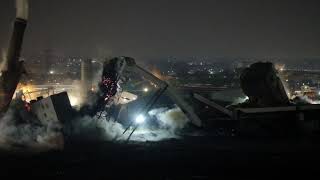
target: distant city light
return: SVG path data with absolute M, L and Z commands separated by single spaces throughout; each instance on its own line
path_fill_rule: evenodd
M 54 74 L 55 73 L 52 69 L 51 71 L 50 69 L 49 74 Z
M 144 88 L 143 90 L 144 92 L 148 92 L 150 90 L 148 88 Z

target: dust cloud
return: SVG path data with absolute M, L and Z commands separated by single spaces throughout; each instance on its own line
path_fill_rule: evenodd
M 131 127 L 127 133 L 123 134 L 126 128 L 121 124 L 112 120 L 112 118 L 108 121 L 104 118 L 94 118 L 87 116 L 74 118 L 64 125 L 56 123 L 41 124 L 37 118 L 25 110 L 23 101 L 19 100 L 14 100 L 11 107 L 7 112 L 0 120 L 0 148 L 12 151 L 34 152 L 54 150 L 62 150 L 66 142 L 66 138 L 75 140 L 88 141 L 111 141 L 116 142 L 127 141 L 130 134 L 134 127 Z M 158 141 L 175 138 L 180 138 L 177 133 L 184 128 L 189 121 L 188 119 L 178 107 L 170 109 L 168 108 L 162 108 L 154 109 L 149 112 L 149 117 L 156 119 L 157 127 L 145 126 L 143 125 L 136 130 L 130 138 L 130 141 L 137 141 L 141 142 L 150 141 Z
M 57 123 L 40 124 L 36 117 L 29 114 L 23 107 L 23 101 L 13 101 L 14 106 L 11 106 L 10 108 L 4 115 L 0 120 L 0 148 L 5 149 L 15 150 L 19 151 L 19 150 L 23 149 L 23 151 L 45 151 L 55 149 L 63 149 L 64 145 L 63 137 L 61 129 L 62 129 L 62 125 Z

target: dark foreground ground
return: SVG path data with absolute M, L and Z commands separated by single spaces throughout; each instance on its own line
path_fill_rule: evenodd
M 187 137 L 182 140 L 171 140 L 159 142 L 135 143 L 112 143 L 108 142 L 90 143 L 79 142 L 67 144 L 64 151 L 49 152 L 31 155 L 10 153 L 2 152 L 0 156 L 1 171 L 0 176 L 5 178 L 0 179 L 12 179 L 16 177 L 43 179 L 51 178 L 60 179 L 134 179 L 144 177 L 151 179 L 218 179 L 222 179 L 226 177 L 233 177 L 236 179 L 242 179 L 242 177 L 249 177 L 255 179 L 279 177 L 284 176 L 288 179 L 290 177 L 301 177 L 320 176 L 320 144 L 317 138 L 285 139 L 255 138 L 225 137 Z

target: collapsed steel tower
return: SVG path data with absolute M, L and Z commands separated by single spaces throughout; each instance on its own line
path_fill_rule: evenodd
M 10 42 L 5 62 L 6 66 L 5 68 L 1 69 L 0 84 L 0 112 L 2 113 L 6 112 L 10 104 L 15 91 L 19 82 L 21 76 L 25 71 L 23 64 L 23 61 L 20 61 L 20 56 L 24 35 L 25 30 L 27 25 L 28 7 L 28 0 L 16 0 L 16 9 L 17 13 Z

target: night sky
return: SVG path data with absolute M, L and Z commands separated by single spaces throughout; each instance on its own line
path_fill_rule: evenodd
M 66 55 L 83 56 L 92 56 L 96 57 L 125 55 L 139 58 L 152 57 L 165 57 L 171 55 L 180 56 L 203 55 L 211 56 L 244 57 L 311 57 L 320 56 L 320 1 L 303 0 L 299 1 L 291 0 L 191 0 L 129 0 L 125 1 L 117 0 L 30 0 L 30 23 L 27 30 L 24 48 L 24 54 L 34 54 L 46 49 L 53 49 Z M 0 47 L 5 48 L 8 42 L 8 38 L 15 12 L 13 0 L 0 0 Z

